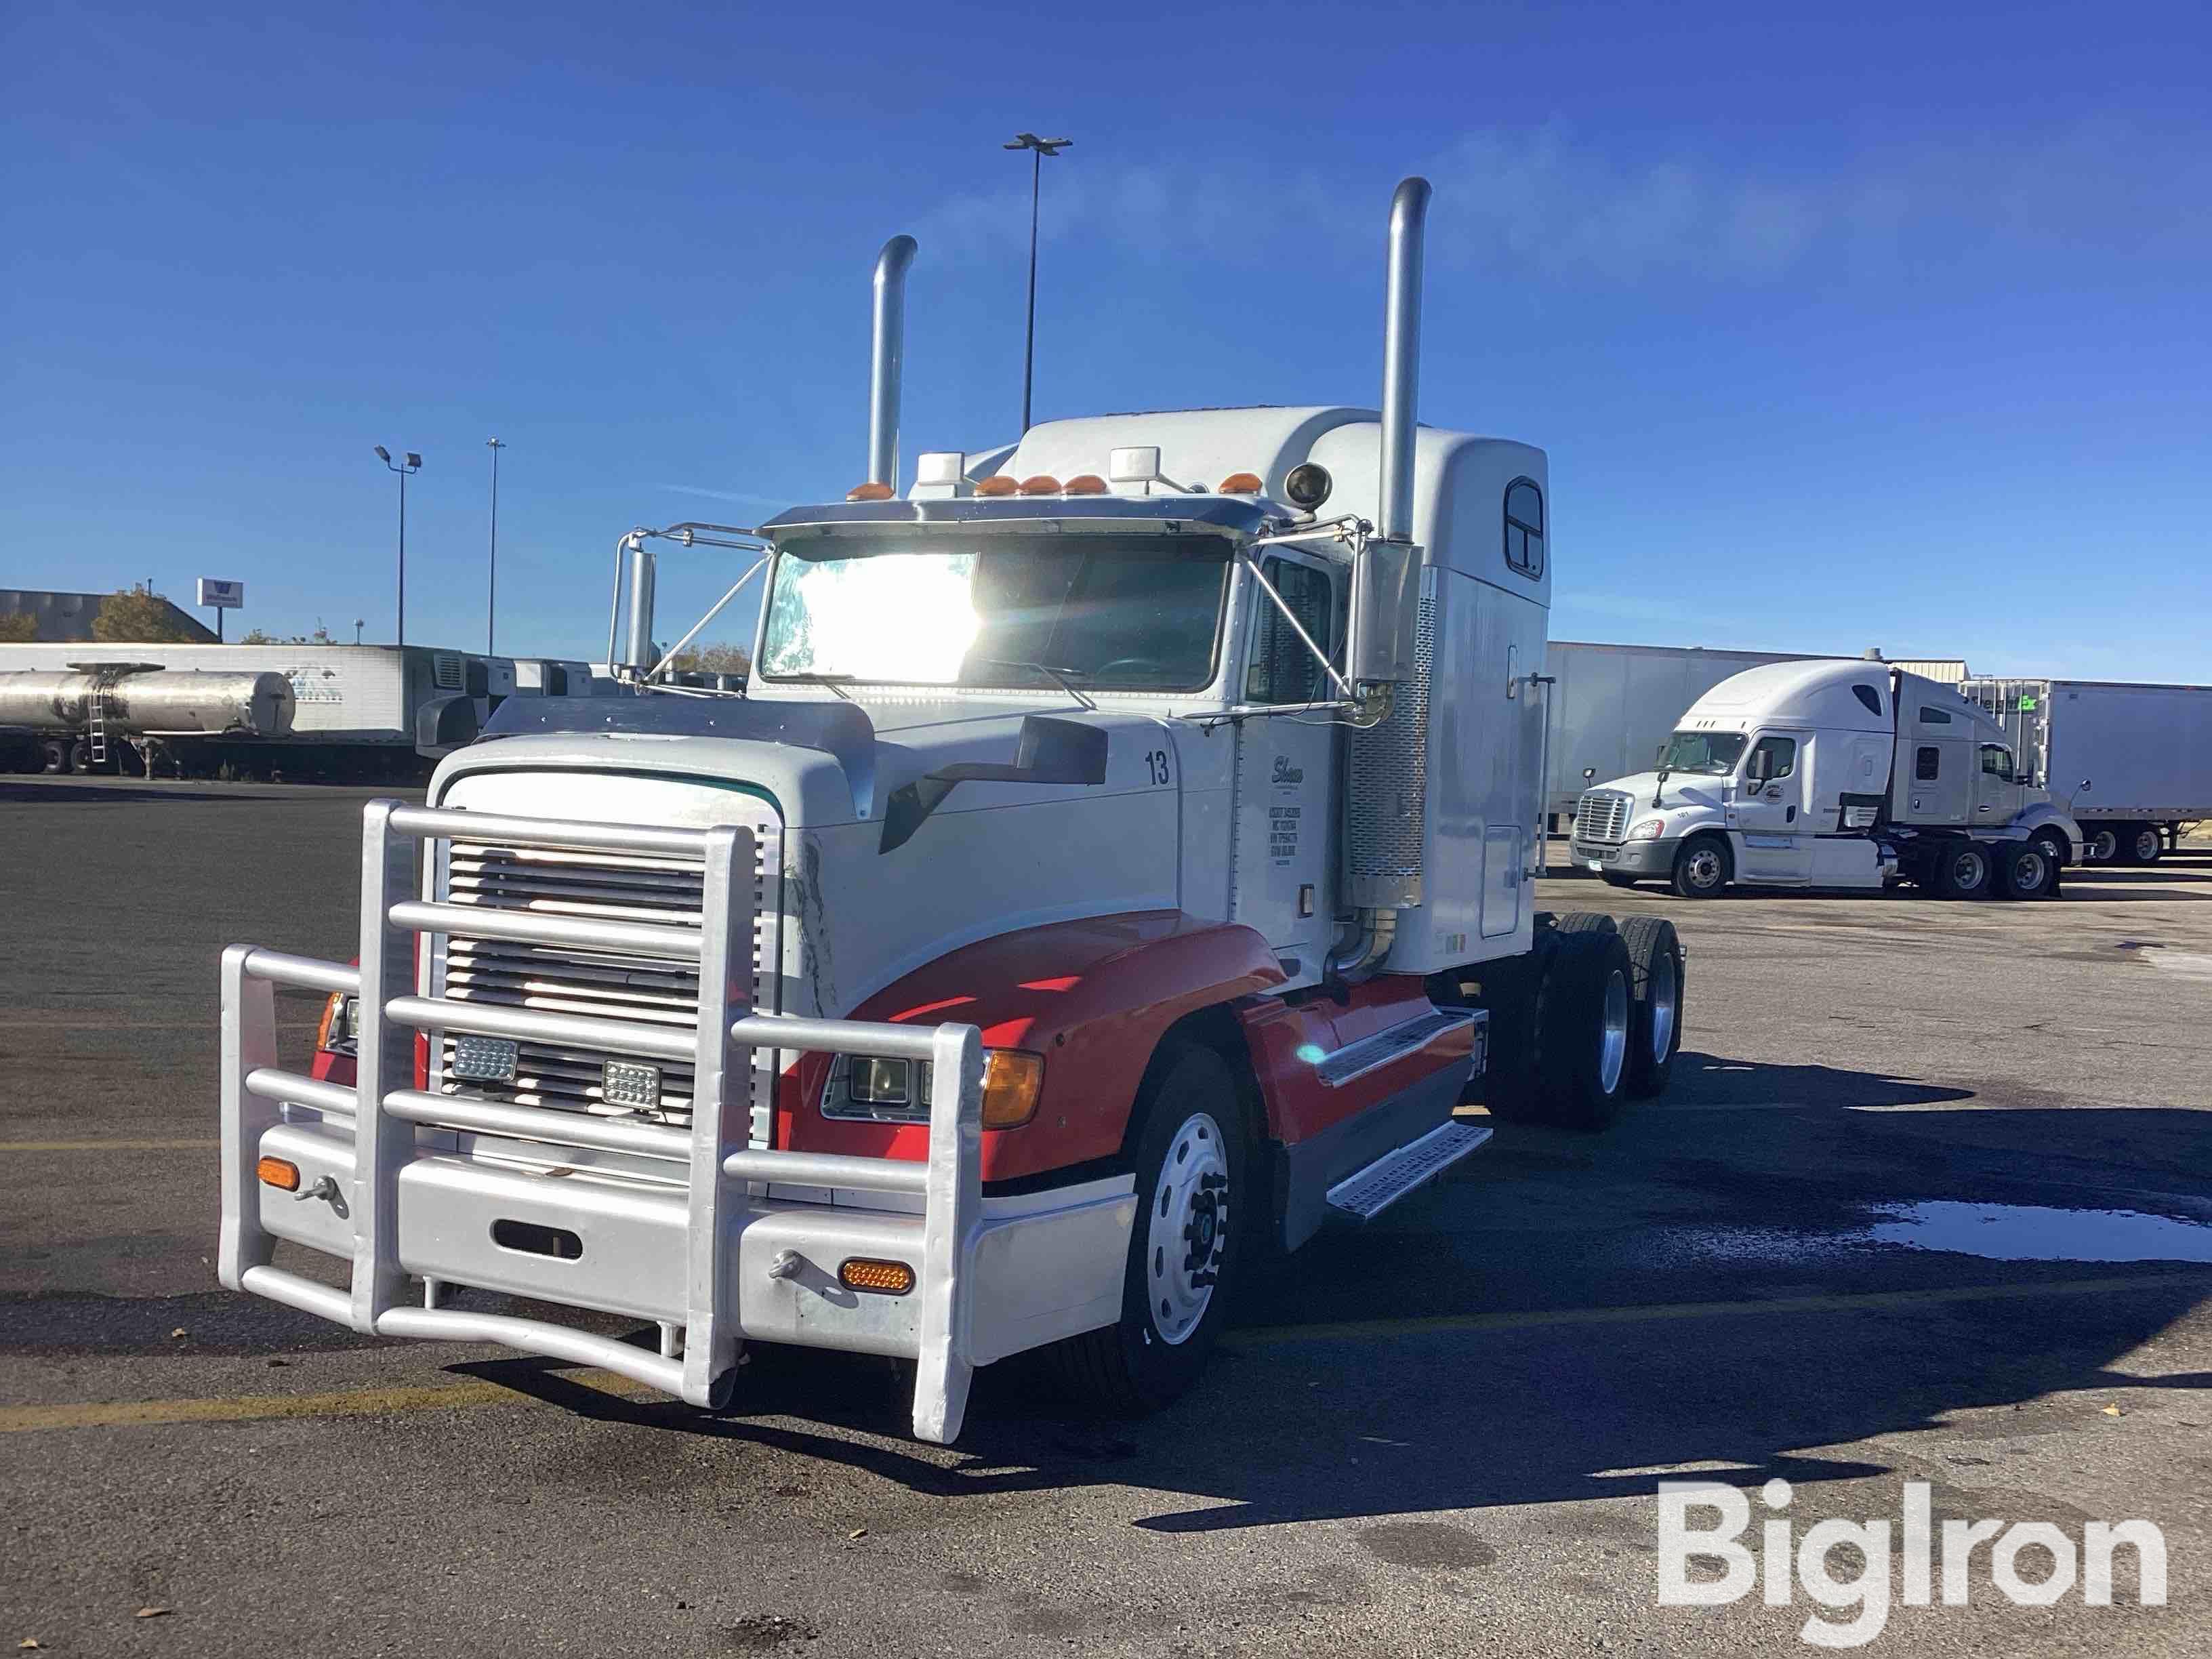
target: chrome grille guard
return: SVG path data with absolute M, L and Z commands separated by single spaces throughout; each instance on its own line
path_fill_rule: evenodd
M 357 969 L 241 945 L 227 948 L 222 963 L 222 1283 L 374 1334 L 492 1343 L 612 1370 L 706 1408 L 726 1404 L 736 1376 L 738 1286 L 730 1240 L 749 1203 L 749 1183 L 787 1183 L 921 1198 L 914 1430 L 920 1438 L 945 1443 L 958 1435 L 969 1385 L 973 1244 L 981 1215 L 981 1032 L 972 1024 L 917 1026 L 736 1013 L 749 1006 L 754 963 L 754 837 L 741 826 L 696 830 L 529 820 L 375 800 L 365 808 L 360 963 Z M 398 1247 L 401 1170 L 418 1156 L 417 1125 L 659 1157 L 688 1167 L 682 1340 L 659 1353 L 548 1321 L 476 1313 L 402 1300 L 405 1280 Z M 415 897 L 416 843 L 455 837 L 532 848 L 676 854 L 702 861 L 702 902 L 698 927 L 456 906 Z M 751 1147 L 749 1075 L 753 1048 L 896 1056 L 932 1064 L 936 1079 L 927 1157 L 921 1163 Z M 614 951 L 697 966 L 696 1030 L 419 995 L 416 936 L 445 935 Z M 693 1119 L 688 1129 L 413 1089 L 416 1032 L 443 1031 L 561 1043 L 689 1064 L 694 1071 Z M 346 1195 L 353 1242 L 349 1287 L 341 1290 L 271 1264 L 275 1237 L 262 1225 L 257 1166 L 263 1135 L 280 1123 L 285 1102 L 323 1111 L 325 1125 L 350 1126 L 353 1164 Z M 277 1069 L 273 991 L 278 987 L 357 995 L 358 1071 L 351 1089 Z

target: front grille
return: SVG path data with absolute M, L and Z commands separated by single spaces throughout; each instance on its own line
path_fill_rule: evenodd
M 448 851 L 445 885 L 451 903 L 697 928 L 703 903 L 703 872 L 698 860 L 673 857 L 515 848 L 456 841 Z M 451 999 L 696 1030 L 699 973 L 695 965 L 617 952 L 474 939 L 456 933 L 445 939 L 443 994 Z M 440 1085 L 445 1091 L 520 1105 L 614 1115 L 630 1110 L 605 1100 L 602 1069 L 611 1055 L 531 1041 L 519 1042 L 517 1073 L 513 1083 L 455 1081 L 451 1075 L 454 1038 L 443 1037 Z M 757 826 L 754 1006 L 769 1012 L 775 1006 L 773 964 L 776 903 L 768 873 L 774 866 L 775 830 Z M 690 1065 L 662 1062 L 659 1107 L 639 1116 L 680 1127 L 690 1124 L 694 1070 Z M 755 1140 L 764 1133 L 764 1091 L 756 1089 Z
M 1578 842 L 1603 845 L 1616 844 L 1623 840 L 1631 805 L 1630 796 L 1616 791 L 1594 790 L 1584 793 L 1578 801 L 1574 821 L 1574 839 Z

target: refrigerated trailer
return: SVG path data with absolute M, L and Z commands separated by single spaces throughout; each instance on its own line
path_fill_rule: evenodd
M 1226 407 L 1051 421 L 986 453 L 926 452 L 898 494 L 899 373 L 909 238 L 878 256 L 867 475 L 842 501 L 799 506 L 752 529 L 685 524 L 618 538 L 616 592 L 630 596 L 621 696 L 511 700 L 435 773 L 426 805 L 368 806 L 356 966 L 235 945 L 224 956 L 221 1281 L 368 1333 L 487 1343 L 605 1366 L 709 1409 L 732 1399 L 744 1342 L 811 1346 L 913 1359 L 915 1432 L 951 1440 L 976 1366 L 1038 1348 L 1079 1395 L 1118 1412 L 1160 1406 L 1195 1378 L 1258 1256 L 1370 1219 L 1486 1143 L 1498 1119 L 1592 1129 L 1668 1083 L 1681 1038 L 1682 951 L 1666 919 L 1540 915 L 1534 903 L 1543 796 L 1541 685 L 1552 576 L 1545 452 L 1416 421 L 1425 180 L 1404 180 L 1390 210 L 1381 406 Z M 745 691 L 664 684 L 652 640 L 653 543 L 734 550 L 732 593 L 758 574 L 765 591 Z M 329 994 L 318 1075 L 278 1065 L 273 987 Z M 278 1241 L 347 1264 L 342 1285 L 276 1259 Z M 586 1328 L 548 1305 L 628 1318 L 641 1342 Z
M 2173 848 L 2185 828 L 2212 818 L 2212 686 L 1995 678 L 1969 679 L 1960 689 L 1997 722 L 2039 785 L 2063 801 L 2082 830 L 2086 863 L 2148 864 Z

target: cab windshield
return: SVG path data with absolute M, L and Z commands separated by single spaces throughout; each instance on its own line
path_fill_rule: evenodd
M 1147 534 L 938 535 L 804 536 L 781 542 L 774 568 L 757 672 L 769 680 L 844 680 L 1007 688 L 1067 684 L 1093 690 L 1196 690 L 1211 682 L 1232 549 L 1223 537 Z
M 1671 772 L 1714 775 L 1731 775 L 1748 741 L 1746 734 L 1699 732 L 1675 732 L 1661 762 L 1662 768 Z

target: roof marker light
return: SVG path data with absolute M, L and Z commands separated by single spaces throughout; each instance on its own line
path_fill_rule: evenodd
M 1240 471 L 1231 475 L 1223 480 L 1218 488 L 1218 493 L 1224 495 L 1258 495 L 1263 490 L 1263 482 L 1257 474 L 1248 471 Z
M 1018 492 L 1024 496 L 1033 496 L 1061 494 L 1062 486 L 1059 479 L 1050 475 L 1039 474 L 1023 479 L 1018 485 Z
M 1106 482 L 1096 474 L 1084 474 L 1070 478 L 1066 484 L 1064 493 L 1068 495 L 1095 495 L 1106 494 L 1108 490 Z
M 894 492 L 892 486 L 885 483 L 872 481 L 857 486 L 849 491 L 846 498 L 848 502 L 883 501 L 892 498 Z
M 1010 496 L 1016 494 L 1018 487 L 1013 477 L 1001 475 L 994 475 L 976 480 L 974 491 L 978 496 L 994 497 Z

